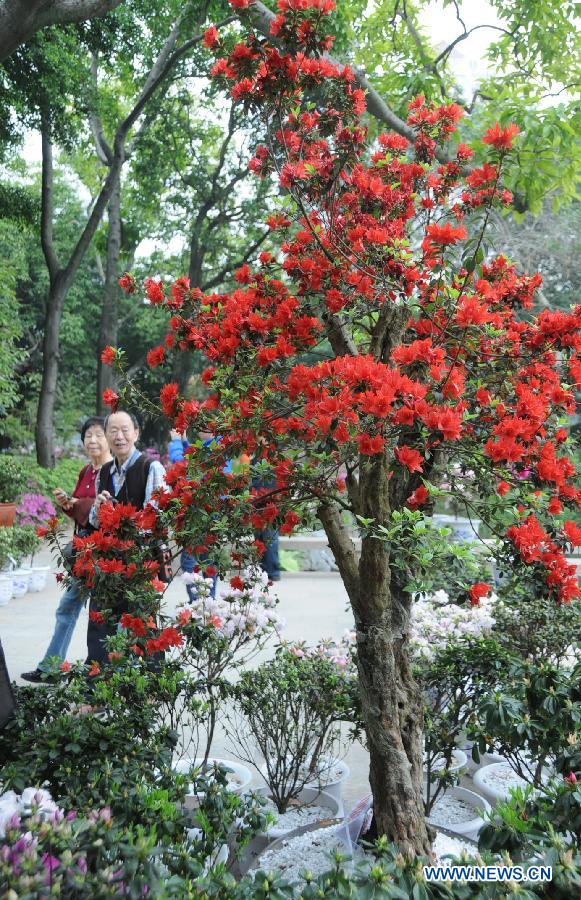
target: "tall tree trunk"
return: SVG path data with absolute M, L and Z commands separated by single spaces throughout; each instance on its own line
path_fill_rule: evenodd
M 67 289 L 60 274 L 50 284 L 45 316 L 43 346 L 43 372 L 38 404 L 35 436 L 36 440 L 37 461 L 40 466 L 47 468 L 53 468 L 55 464 L 54 437 L 54 417 L 59 365 L 59 331 Z
M 412 676 L 409 648 L 410 603 L 405 593 L 392 583 L 388 544 L 371 536 L 363 536 L 360 560 L 357 567 L 339 512 L 323 507 L 319 513 L 348 593 L 354 613 L 356 633 L 360 696 L 370 758 L 370 780 L 374 804 L 374 816 L 378 834 L 385 835 L 405 852 L 430 854 L 430 840 L 425 820 L 422 793 L 422 747 L 423 703 L 421 693 Z M 387 459 L 385 455 L 361 459 L 359 475 L 359 507 L 361 516 L 374 520 L 375 525 L 388 525 L 390 511 Z
M 118 339 L 119 273 L 119 260 L 121 249 L 121 189 L 120 180 L 118 178 L 108 203 L 108 221 L 107 256 L 103 299 L 99 334 L 97 346 L 97 378 L 96 409 L 98 414 L 104 415 L 107 409 L 102 399 L 103 391 L 107 388 L 115 389 L 116 385 L 115 373 L 112 367 L 104 365 L 101 361 L 101 353 L 108 345 L 117 346 Z
M 202 287 L 203 260 L 205 253 L 204 249 L 200 244 L 200 231 L 207 211 L 203 208 L 195 219 L 190 239 L 190 255 L 188 271 L 188 275 L 191 287 Z M 171 381 L 177 383 L 181 394 L 186 393 L 189 382 L 192 376 L 194 356 L 191 352 L 177 352 L 174 357 L 171 376 Z

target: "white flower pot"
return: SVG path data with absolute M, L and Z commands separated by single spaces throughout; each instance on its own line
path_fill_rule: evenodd
M 208 762 L 210 769 L 207 777 L 211 779 L 214 775 L 211 768 L 215 763 L 223 766 L 232 776 L 228 783 L 228 788 L 232 793 L 241 794 L 248 789 L 252 780 L 252 773 L 248 768 L 235 761 L 209 757 Z M 194 767 L 199 769 L 203 763 L 203 758 L 184 758 L 175 763 L 173 767 L 178 774 L 188 774 Z M 196 808 L 200 797 L 204 796 L 204 792 L 196 792 L 191 785 L 191 790 L 186 796 L 186 808 Z
M 13 584 L 12 573 L 8 572 L 2 572 L 0 575 L 0 606 L 7 606 L 13 595 Z
M 13 586 L 13 596 L 16 598 L 23 596 L 28 592 L 28 584 L 31 571 L 30 569 L 20 568 L 15 570 L 12 572 Z
M 467 757 L 465 752 L 459 748 L 455 748 L 453 752 L 449 771 L 455 773 L 467 767 Z M 444 761 L 443 757 L 436 757 L 435 761 L 433 764 L 432 771 L 436 772 L 444 768 Z M 426 777 L 426 770 L 424 769 L 424 777 Z M 424 766 L 425 768 L 425 757 L 424 759 Z
M 344 819 L 344 810 L 342 801 L 332 796 L 325 791 L 316 788 L 304 787 L 298 796 L 299 806 L 306 807 L 312 806 L 319 807 L 327 811 L 322 820 L 331 819 Z M 295 822 L 287 825 L 281 823 L 277 823 L 267 828 L 267 835 L 273 839 L 283 837 L 301 826 Z M 267 787 L 261 787 L 257 791 L 270 799 L 270 789 Z
M 35 566 L 37 567 L 32 567 L 28 581 L 28 590 L 33 593 L 40 592 L 44 590 L 46 586 L 48 577 L 50 570 L 50 566 Z
M 476 763 L 472 758 L 471 747 L 467 750 L 465 746 L 464 749 L 467 755 L 467 774 L 473 779 L 475 772 L 484 767 L 493 763 L 504 763 L 506 762 L 505 758 L 498 754 L 492 753 L 484 753 L 480 755 L 480 762 Z
M 500 762 L 496 762 L 484 766 L 477 771 L 473 777 L 474 784 L 493 806 L 499 801 L 503 801 L 509 798 L 511 789 L 517 787 L 525 787 L 528 782 L 517 774 L 511 767 L 507 761 L 503 760 Z M 551 776 L 548 770 L 543 770 L 542 776 L 543 781 Z
M 475 840 L 484 823 L 481 813 L 490 811 L 490 805 L 486 799 L 473 791 L 458 786 L 448 788 L 438 799 L 427 821 L 436 828 L 441 827 L 450 832 Z M 456 821 L 448 817 L 444 822 L 438 814 L 437 807 L 441 799 L 443 803 L 456 800 L 473 809 L 474 814 L 470 819 L 463 816 Z

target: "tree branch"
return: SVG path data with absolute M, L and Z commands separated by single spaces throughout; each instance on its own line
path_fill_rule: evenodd
M 375 360 L 387 361 L 393 349 L 400 341 L 409 315 L 409 311 L 404 303 L 397 305 L 385 301 L 382 306 L 376 323 L 372 331 L 369 352 Z
M 0 4 L 0 61 L 5 59 L 13 53 L 19 45 L 30 39 L 36 31 L 51 25 L 59 25 L 76 23 L 97 16 L 102 16 L 119 6 L 122 0 L 3 0 Z
M 106 166 L 110 165 L 113 160 L 113 152 L 106 139 L 101 116 L 95 111 L 89 112 L 89 121 L 95 144 L 97 155 L 101 163 Z M 96 95 L 98 87 L 98 67 L 97 56 L 93 52 L 91 62 L 91 74 Z
M 323 526 L 348 595 L 352 603 L 357 604 L 359 599 L 359 574 L 357 554 L 355 546 L 343 521 L 339 508 L 335 504 L 323 503 L 317 508 L 317 514 Z
M 268 237 L 269 233 L 268 230 L 258 238 L 250 247 L 243 257 L 226 265 L 212 278 L 203 284 L 201 289 L 205 292 L 213 288 L 222 282 L 227 275 L 233 270 L 240 267 L 249 261 L 252 256 Z
M 345 327 L 336 314 L 332 313 L 328 310 L 324 310 L 322 317 L 329 342 L 336 356 L 358 356 L 357 348 L 352 338 L 346 331 Z

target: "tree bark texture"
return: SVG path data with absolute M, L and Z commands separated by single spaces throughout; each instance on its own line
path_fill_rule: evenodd
M 0 0 L 0 61 L 11 55 L 17 47 L 31 38 L 39 29 L 52 25 L 76 23 L 97 16 L 102 16 L 119 6 L 123 0 Z
M 101 361 L 101 354 L 105 347 L 110 345 L 116 347 L 118 342 L 119 288 L 118 284 L 119 270 L 119 260 L 121 249 L 121 186 L 118 178 L 110 198 L 108 206 L 108 220 L 107 253 L 104 287 L 99 336 L 98 341 L 96 410 L 99 415 L 103 415 L 107 412 L 107 408 L 103 402 L 102 397 L 103 391 L 107 388 L 115 389 L 116 385 L 115 373 L 111 366 L 104 365 Z
M 36 424 L 36 447 L 38 464 L 45 468 L 53 468 L 55 464 L 54 433 L 54 412 L 57 394 L 59 366 L 59 332 L 66 295 L 66 289 L 60 273 L 51 284 L 47 299 L 44 327 L 43 350 L 43 369 Z
M 360 696 L 370 758 L 370 782 L 373 794 L 374 814 L 378 834 L 384 834 L 404 852 L 429 855 L 430 841 L 425 820 L 422 793 L 422 749 L 423 703 L 421 692 L 412 675 L 409 649 L 410 599 L 392 579 L 388 546 L 385 541 L 364 534 L 358 566 L 354 561 L 353 546 L 342 523 L 339 510 L 328 506 L 320 509 L 319 514 L 350 598 L 355 620 Z M 390 511 L 387 459 L 385 455 L 374 457 L 362 457 L 359 472 L 359 505 L 361 517 L 373 519 L 376 525 L 388 524 Z

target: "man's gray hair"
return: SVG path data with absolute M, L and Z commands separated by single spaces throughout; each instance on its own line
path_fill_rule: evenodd
M 106 431 L 110 417 L 118 413 L 124 413 L 129 416 L 134 426 L 137 430 L 141 430 L 140 428 L 140 424 L 135 414 L 127 410 L 123 409 L 118 409 L 108 414 L 105 418 L 103 427 Z

